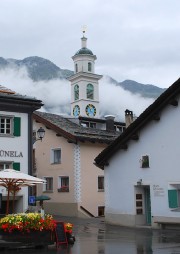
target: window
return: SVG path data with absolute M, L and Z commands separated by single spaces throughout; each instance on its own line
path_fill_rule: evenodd
M 59 179 L 58 187 L 59 185 L 58 189 L 58 192 L 69 192 L 69 177 L 67 176 L 60 176 Z
M 136 194 L 136 213 L 137 215 L 142 214 L 143 214 L 143 198 L 142 194 Z
M 98 176 L 98 191 L 104 191 L 104 176 Z
M 75 67 L 76 74 L 78 71 L 78 64 L 76 62 Z
M 144 168 L 149 168 L 149 156 L 147 155 L 142 156 L 142 159 L 140 160 L 141 164 L 141 167 Z
M 84 127 L 96 128 L 96 123 L 92 122 L 85 121 L 81 121 L 81 125 Z
M 3 134 L 11 134 L 12 130 L 10 129 L 12 129 L 11 125 L 12 127 L 12 118 L 8 118 L 1 116 L 0 119 L 0 133 Z
M 8 169 L 12 167 L 12 165 L 11 167 L 12 163 L 4 162 L 0 162 L 0 171 L 6 169 Z
M 91 72 L 92 70 L 92 65 L 89 61 L 88 63 L 88 71 Z
M 104 206 L 99 206 L 98 209 L 98 216 L 104 216 L 105 208 Z
M 16 117 L 8 116 L 1 115 L 0 118 L 0 135 L 6 135 L 10 136 L 8 135 L 20 136 L 21 130 L 21 119 L 20 117 Z
M 78 100 L 79 98 L 79 85 L 75 85 L 74 88 L 74 100 Z
M 92 84 L 88 84 L 87 87 L 87 99 L 94 99 L 94 86 Z
M 117 131 L 121 133 L 123 132 L 125 128 L 123 127 L 125 126 L 115 125 L 114 127 L 115 131 Z
M 51 152 L 51 163 L 54 164 L 60 164 L 61 162 L 61 149 L 59 148 L 55 149 L 52 149 Z
M 42 190 L 47 191 L 48 191 L 52 192 L 53 190 L 53 177 L 44 177 L 45 181 L 46 179 L 46 184 L 44 185 L 43 186 L 44 189 Z

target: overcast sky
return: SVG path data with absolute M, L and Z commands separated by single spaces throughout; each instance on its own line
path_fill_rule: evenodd
M 96 73 L 109 75 L 120 82 L 126 79 L 131 79 L 144 84 L 153 84 L 165 88 L 170 86 L 173 82 L 179 78 L 180 66 L 180 0 L 0 0 L 0 57 L 9 58 L 22 59 L 29 56 L 39 56 L 48 59 L 60 67 L 73 70 L 73 62 L 71 58 L 77 50 L 81 48 L 82 27 L 86 25 L 87 29 L 86 36 L 88 39 L 88 48 L 92 50 L 97 57 L 96 66 Z

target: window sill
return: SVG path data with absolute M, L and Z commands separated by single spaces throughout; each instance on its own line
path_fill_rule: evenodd
M 98 192 L 104 192 L 104 189 L 98 189 Z
M 44 191 L 42 192 L 44 193 L 53 193 L 53 190 L 46 190 Z

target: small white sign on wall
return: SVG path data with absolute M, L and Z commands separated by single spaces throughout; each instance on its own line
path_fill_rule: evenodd
M 153 190 L 155 198 L 156 197 L 163 197 L 165 194 L 164 188 L 163 188 L 158 185 L 153 185 Z

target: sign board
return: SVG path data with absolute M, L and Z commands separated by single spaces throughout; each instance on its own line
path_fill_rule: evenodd
M 68 244 L 68 243 L 66 235 L 64 222 L 56 222 L 56 224 L 57 224 L 55 229 L 56 241 L 57 247 L 61 244 Z
M 161 187 L 158 185 L 153 185 L 153 190 L 155 198 L 156 197 L 164 197 L 165 196 L 165 192 L 163 187 Z
M 34 204 L 35 202 L 35 196 L 29 196 L 29 204 Z

